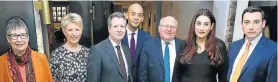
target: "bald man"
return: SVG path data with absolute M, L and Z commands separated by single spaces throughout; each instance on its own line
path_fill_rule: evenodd
M 143 13 L 143 9 L 141 5 L 137 3 L 133 3 L 135 4 L 130 5 L 127 12 L 126 17 L 128 20 L 127 28 L 127 32 L 122 41 L 122 43 L 128 46 L 130 50 L 131 54 L 132 68 L 132 74 L 134 82 L 138 82 L 138 66 L 139 56 L 142 46 L 144 42 L 145 41 L 151 38 L 151 35 L 149 33 L 142 31 L 144 30 L 138 29 L 140 24 L 143 22 L 144 17 Z
M 169 16 L 162 18 L 158 27 L 159 32 L 159 36 L 157 36 L 145 42 L 142 48 L 142 50 L 140 54 L 139 69 L 139 78 L 140 82 L 171 82 L 173 73 L 174 64 L 176 57 L 180 51 L 184 48 L 184 41 L 181 40 L 175 37 L 177 29 L 178 29 L 178 24 L 177 20 L 173 17 L 172 16 Z

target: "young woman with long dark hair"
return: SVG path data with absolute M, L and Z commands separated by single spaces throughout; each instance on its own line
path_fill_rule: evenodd
M 210 10 L 206 9 L 199 9 L 193 18 L 190 27 L 186 42 L 186 46 L 177 59 L 175 66 L 173 80 L 173 82 L 217 82 L 217 80 L 219 80 L 218 82 L 226 82 L 226 75 L 228 63 L 227 52 L 225 44 L 222 40 L 219 39 L 215 37 L 216 31 L 216 22 L 215 18 Z M 218 74 L 218 78 L 217 77 Z

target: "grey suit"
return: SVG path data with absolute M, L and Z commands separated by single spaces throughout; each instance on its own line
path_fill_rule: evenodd
M 119 63 L 116 55 L 117 55 L 111 42 L 109 38 L 107 38 L 107 39 L 91 47 L 90 52 L 88 59 L 87 70 L 87 75 L 88 73 L 87 80 L 89 82 L 124 82 L 124 78 L 120 68 L 120 64 Z M 125 55 L 126 61 L 128 68 L 128 82 L 132 82 L 131 69 L 130 52 L 128 47 L 122 44 L 122 48 Z

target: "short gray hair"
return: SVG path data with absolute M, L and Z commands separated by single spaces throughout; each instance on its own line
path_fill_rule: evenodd
M 126 19 L 124 15 L 121 13 L 119 12 L 116 12 L 112 13 L 108 18 L 108 22 L 107 20 L 108 26 L 109 27 L 111 27 L 112 23 L 111 24 L 112 18 L 116 17 L 119 18 L 123 18 L 125 21 L 126 24 Z
M 68 13 L 70 14 L 66 14 L 66 15 L 62 17 L 61 21 L 61 25 L 62 29 L 65 29 L 67 24 L 72 23 L 72 24 L 76 24 L 78 26 L 83 29 L 83 23 L 82 18 L 79 14 L 73 13 Z
M 28 30 L 27 26 L 25 22 L 21 17 L 17 16 L 12 16 L 14 17 L 9 18 L 6 24 L 6 34 L 8 34 L 13 30 L 19 29 L 22 28 L 26 30 L 26 31 L 28 35 Z

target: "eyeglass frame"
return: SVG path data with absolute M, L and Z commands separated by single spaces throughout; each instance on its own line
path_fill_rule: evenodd
M 166 28 L 177 29 L 178 27 L 171 25 L 158 25 L 161 26 L 164 28 Z
M 25 39 L 29 37 L 28 33 L 23 33 L 19 34 L 6 34 L 9 38 L 13 40 L 17 40 L 19 36 L 21 39 L 24 39 Z M 12 38 L 12 35 L 16 36 L 16 38 Z M 24 34 L 27 36 L 24 38 L 23 37 Z

